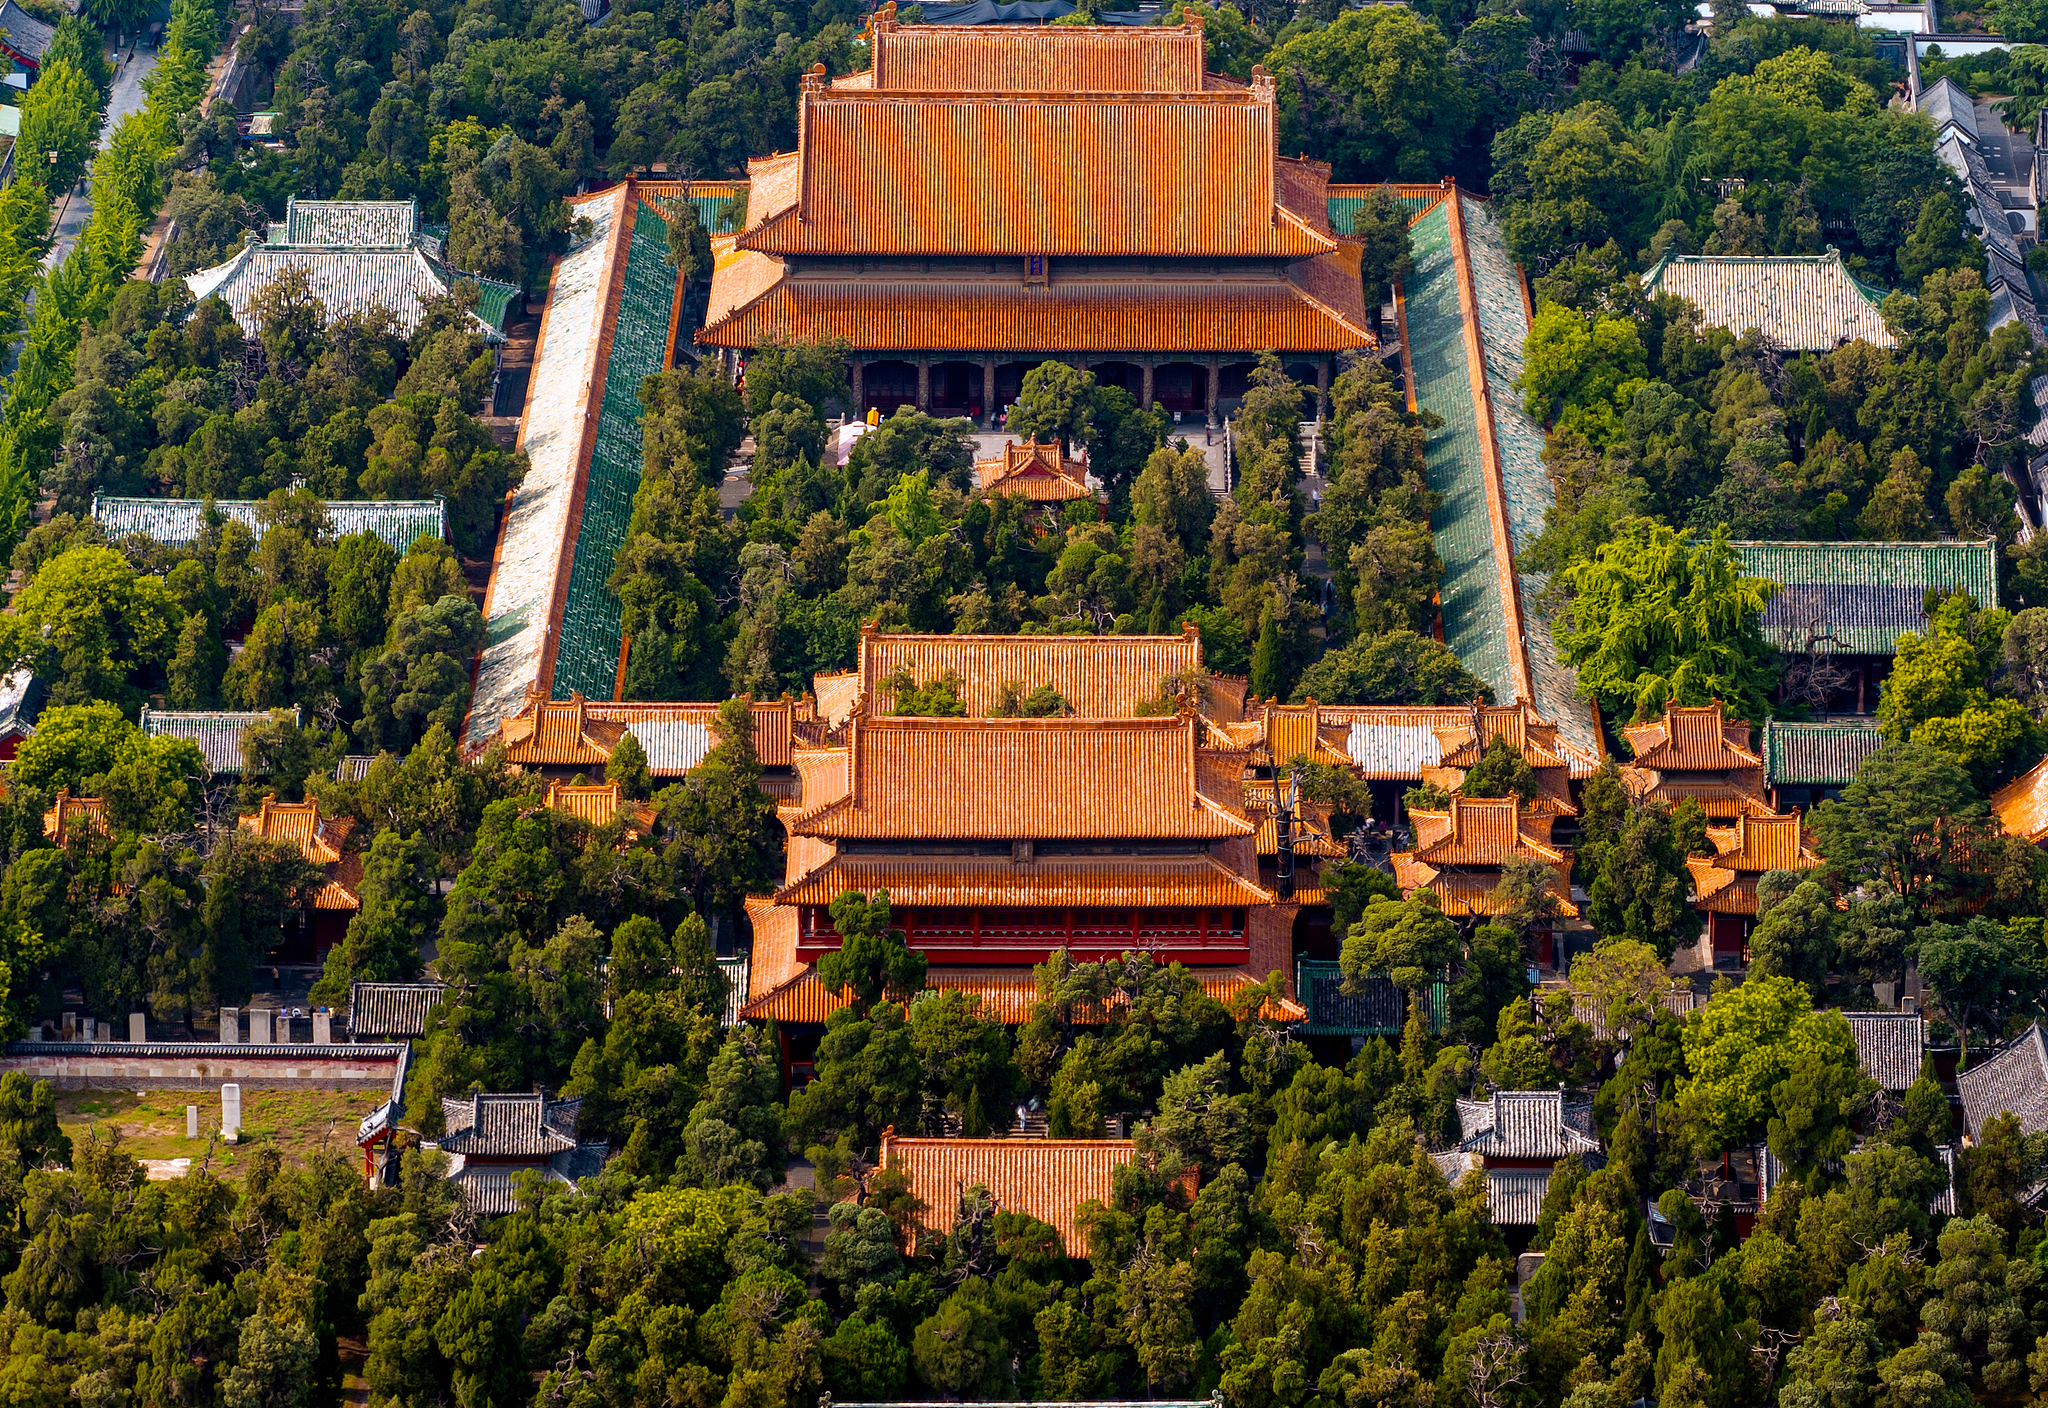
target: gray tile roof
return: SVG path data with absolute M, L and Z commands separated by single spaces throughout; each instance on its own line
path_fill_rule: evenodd
M 2008 1112 L 2017 1116 L 2024 1133 L 2038 1133 L 2048 1129 L 2048 1041 L 2038 1021 L 2002 1050 L 1966 1069 L 1957 1080 L 1968 1132 L 1973 1140 L 1980 1140 L 1987 1121 Z
M 1956 1147 L 1951 1143 L 1939 1147 L 1937 1151 L 1944 1171 L 1945 1185 L 1930 1203 L 1929 1213 L 1939 1216 L 1955 1216 L 1959 1212 L 1956 1185 L 1957 1157 Z
M 1857 1043 L 1860 1064 L 1865 1074 L 1887 1092 L 1900 1093 L 1910 1088 L 1918 1078 L 1924 1054 L 1924 1017 L 1918 1013 L 1873 1011 L 1844 1013 Z
M 154 710 L 146 706 L 141 711 L 139 726 L 146 735 L 160 735 L 190 739 L 198 746 L 210 771 L 217 773 L 240 773 L 244 768 L 241 734 L 251 723 L 268 720 L 271 711 L 188 711 Z M 289 712 L 295 726 L 301 722 L 300 708 L 295 705 Z
M 39 716 L 46 697 L 46 689 L 30 670 L 23 668 L 0 677 L 0 738 L 11 736 L 26 738 L 34 735 L 34 722 Z
M 1764 724 L 1762 747 L 1767 782 L 1772 785 L 1845 786 L 1854 778 L 1863 760 L 1882 746 L 1883 736 L 1874 718 L 1822 722 L 1790 722 L 1771 720 Z
M 1758 328 L 1773 346 L 1796 351 L 1828 351 L 1857 339 L 1888 349 L 1897 343 L 1879 311 L 1882 293 L 1859 282 L 1847 271 L 1838 252 L 1812 256 L 1665 256 L 1644 278 L 1646 293 L 1681 295 L 1699 309 L 1704 323 L 1738 332 Z
M 1551 1169 L 1509 1169 L 1491 1168 L 1486 1170 L 1489 1213 L 1494 1224 L 1501 1227 L 1537 1225 L 1552 1176 Z
M 444 995 L 445 985 L 438 983 L 388 983 L 354 982 L 350 989 L 350 1036 L 415 1037 L 423 1035 L 428 1014 Z
M 545 1158 L 577 1148 L 575 1134 L 581 1099 L 555 1100 L 541 1093 L 499 1094 L 479 1092 L 464 1100 L 442 1099 L 446 1133 L 440 1143 L 442 1151 L 467 1157 L 518 1158 Z
M 302 201 L 294 197 L 289 201 L 286 221 L 272 227 L 271 245 L 302 248 L 399 249 L 409 247 L 418 228 L 416 203 L 412 201 Z
M 360 782 L 366 777 L 371 766 L 375 761 L 374 755 L 346 755 L 337 762 L 334 775 L 337 781 Z
M 1597 1153 L 1602 1147 L 1593 1134 L 1591 1101 L 1567 1101 L 1562 1090 L 1537 1091 L 1496 1091 L 1486 1100 L 1458 1100 L 1458 1111 L 1462 1132 L 1460 1149 L 1486 1157 L 1519 1158 L 1562 1158 L 1568 1155 Z
M 381 307 L 392 311 L 398 333 L 408 337 L 419 325 L 425 300 L 446 295 L 457 277 L 501 294 L 512 286 L 443 268 L 418 246 L 400 249 L 295 248 L 250 243 L 223 264 L 185 276 L 195 301 L 217 296 L 225 300 L 244 330 L 253 337 L 259 329 L 253 303 L 258 292 L 287 269 L 303 269 L 313 294 L 324 306 L 330 320 Z M 502 341 L 502 332 L 478 316 L 475 327 L 491 340 Z
M 336 538 L 368 532 L 374 533 L 402 555 L 421 536 L 445 540 L 447 535 L 445 502 L 438 499 L 409 501 L 326 501 L 324 507 Z M 196 539 L 204 523 L 207 500 L 194 499 L 125 498 L 95 495 L 91 516 L 114 538 L 138 532 L 168 546 L 184 545 Z M 268 530 L 259 513 L 265 501 L 214 501 L 213 507 L 225 518 L 244 523 L 259 541 Z
M 1953 126 L 1965 133 L 1973 143 L 1978 139 L 1974 98 L 1950 79 L 1943 77 L 1921 91 L 1915 107 L 1933 123 L 1938 137 L 1944 127 Z
M 518 1211 L 516 1181 L 521 1173 L 538 1173 L 548 1182 L 576 1187 L 577 1181 L 600 1173 L 610 1148 L 606 1143 L 578 1145 L 543 1161 L 512 1165 L 477 1165 L 458 1154 L 452 1158 L 449 1178 L 468 1210 L 482 1216 L 504 1216 Z
M 1552 1175 L 1552 1169 L 1485 1168 L 1478 1155 L 1457 1151 L 1430 1154 L 1432 1161 L 1453 1187 L 1458 1186 L 1468 1173 L 1486 1178 L 1489 1215 L 1494 1224 L 1501 1227 L 1534 1226 L 1538 1221 Z
M 55 27 L 31 15 L 11 0 L 5 0 L 0 6 L 0 43 L 38 67 L 55 33 Z
M 1899 634 L 1928 630 L 1923 601 L 1928 588 L 1967 591 L 1986 610 L 2000 605 L 1995 544 L 1988 540 L 1912 543 L 1763 541 L 1734 543 L 1748 573 L 1782 584 L 1765 609 L 1762 625 L 1765 637 L 1780 648 L 1803 649 L 1812 630 L 1818 652 L 1894 655 Z

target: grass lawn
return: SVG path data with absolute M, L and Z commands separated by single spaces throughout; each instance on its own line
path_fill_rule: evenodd
M 359 1121 L 381 1104 L 385 1094 L 375 1090 L 255 1090 L 243 1088 L 241 1143 L 233 1146 L 212 1142 L 220 1127 L 219 1090 L 105 1091 L 62 1091 L 57 1096 L 60 1125 L 76 1143 L 93 1127 L 120 1129 L 122 1150 L 146 1162 L 190 1158 L 196 1166 L 213 1146 L 212 1169 L 223 1178 L 237 1178 L 254 1150 L 268 1144 L 281 1149 L 288 1163 L 302 1163 L 329 1151 L 355 1158 L 354 1135 Z M 187 1104 L 199 1105 L 201 1138 L 185 1138 Z

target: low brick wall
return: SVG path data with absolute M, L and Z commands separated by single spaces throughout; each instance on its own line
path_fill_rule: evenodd
M 120 1089 L 209 1089 L 230 1081 L 248 1089 L 391 1089 L 405 1047 L 401 1045 L 223 1045 L 194 1043 L 45 1042 L 9 1042 L 0 1054 L 0 1072 L 19 1071 L 67 1090 Z

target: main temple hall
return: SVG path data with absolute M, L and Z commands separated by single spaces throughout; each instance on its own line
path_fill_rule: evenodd
M 1024 373 L 1048 359 L 1068 362 L 1152 405 L 1217 421 L 1219 405 L 1241 394 L 1260 352 L 1276 351 L 1294 376 L 1326 393 L 1338 353 L 1374 346 L 1360 281 L 1360 244 L 1332 229 L 1328 165 L 1277 153 L 1275 80 L 1256 68 L 1249 85 L 1206 71 L 1200 17 L 1176 27 L 989 29 L 898 24 L 892 2 L 872 18 L 870 69 L 832 81 L 819 68 L 802 81 L 798 149 L 751 162 L 744 224 L 721 240 L 701 345 L 733 358 L 776 339 L 845 341 L 856 401 L 886 414 L 901 405 L 988 422 L 1018 395 Z

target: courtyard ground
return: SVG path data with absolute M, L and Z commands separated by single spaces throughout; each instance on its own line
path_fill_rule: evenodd
M 246 1090 L 242 1091 L 242 1129 L 240 1143 L 231 1146 L 215 1141 L 220 1125 L 220 1097 L 217 1089 L 202 1091 L 65 1091 L 58 1095 L 59 1122 L 76 1146 L 93 1127 L 119 1129 L 123 1151 L 143 1161 L 153 1179 L 178 1177 L 211 1157 L 212 1171 L 229 1180 L 238 1179 L 259 1147 L 278 1146 L 288 1164 L 301 1164 L 329 1152 L 356 1158 L 353 1140 L 358 1123 L 386 1097 L 375 1090 Z M 187 1104 L 200 1106 L 200 1139 L 185 1138 Z

